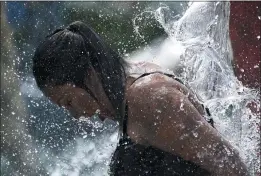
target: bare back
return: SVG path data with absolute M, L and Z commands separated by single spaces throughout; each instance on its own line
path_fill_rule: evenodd
M 204 110 L 202 106 L 197 100 L 195 94 L 185 86 L 176 80 L 161 73 L 154 73 L 140 78 L 127 88 L 126 94 L 127 102 L 129 106 L 128 116 L 127 133 L 134 142 L 144 145 L 153 146 L 167 152 L 180 156 L 186 160 L 194 162 L 215 175 L 247 175 L 246 167 L 240 158 L 238 152 L 224 139 L 220 135 L 217 130 L 212 127 L 204 118 Z M 134 80 L 136 79 L 130 76 L 129 78 Z M 218 167 L 221 165 L 223 166 L 222 168 Z

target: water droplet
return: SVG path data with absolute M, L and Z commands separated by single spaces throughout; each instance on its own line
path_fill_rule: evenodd
M 182 101 L 180 105 L 180 110 L 183 111 L 184 111 L 184 106 L 183 108 L 184 104 Z
M 157 113 L 161 113 L 162 111 L 158 109 L 156 109 L 156 110 Z
M 198 137 L 198 133 L 197 132 L 193 132 L 193 136 L 197 138 Z
M 254 68 L 259 68 L 259 65 L 255 65 Z

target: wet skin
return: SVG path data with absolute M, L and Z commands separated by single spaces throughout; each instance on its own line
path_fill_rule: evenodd
M 126 91 L 125 98 L 128 105 L 128 118 L 127 133 L 134 142 L 144 145 L 150 145 L 158 148 L 164 151 L 180 156 L 186 160 L 194 162 L 215 175 L 247 175 L 246 167 L 241 160 L 237 151 L 224 139 L 220 135 L 217 130 L 207 123 L 203 116 L 204 112 L 202 106 L 197 100 L 194 94 L 186 87 L 173 79 L 159 73 L 155 73 L 141 78 L 134 82 L 135 78 L 130 76 L 127 77 Z M 69 110 L 71 114 L 77 118 L 81 116 L 89 117 L 93 115 L 98 108 L 100 110 L 102 119 L 107 118 L 112 118 L 115 114 L 109 100 L 106 95 L 96 74 L 93 71 L 86 80 L 88 88 L 94 93 L 98 101 L 95 101 L 85 90 L 69 84 L 58 86 L 49 86 L 43 90 L 44 94 L 49 97 L 52 102 Z

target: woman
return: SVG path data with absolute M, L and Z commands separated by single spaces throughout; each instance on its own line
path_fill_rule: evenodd
M 59 29 L 45 39 L 36 50 L 33 60 L 33 72 L 38 86 L 51 101 L 60 106 L 65 108 L 76 118 L 83 116 L 89 117 L 98 112 L 101 119 L 110 118 L 119 122 L 121 135 L 119 144 L 112 158 L 110 174 L 123 176 L 132 175 L 162 175 L 166 176 L 179 175 L 187 176 L 192 175 L 247 175 L 246 167 L 241 160 L 238 153 L 204 118 L 204 109 L 197 101 L 194 94 L 179 81 L 171 75 L 160 72 L 154 72 L 138 75 L 131 74 L 131 65 L 123 60 L 119 55 L 106 46 L 97 34 L 90 27 L 77 20 L 64 29 Z M 158 70 L 157 65 L 143 65 L 151 71 Z

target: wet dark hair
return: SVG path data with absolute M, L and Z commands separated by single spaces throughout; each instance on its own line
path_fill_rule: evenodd
M 87 71 L 93 67 L 100 79 L 105 92 L 117 113 L 121 113 L 122 109 L 122 103 L 124 99 L 124 94 L 126 78 L 125 70 L 127 63 L 115 52 L 104 43 L 97 33 L 87 25 L 79 21 L 75 21 L 65 28 L 56 30 L 51 34 L 46 37 L 44 41 L 40 43 L 35 52 L 33 59 L 33 71 L 38 87 L 42 89 L 47 86 L 53 85 L 51 86 L 62 85 L 68 83 L 73 83 L 75 86 L 83 88 L 91 94 L 96 99 L 91 91 L 85 85 Z

